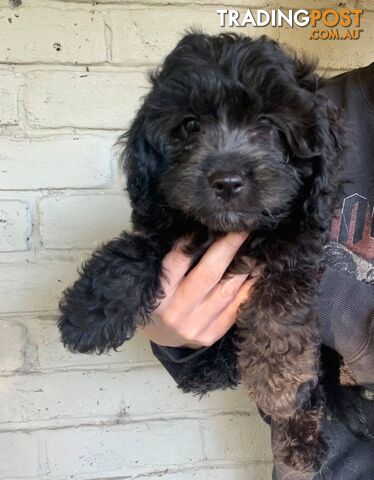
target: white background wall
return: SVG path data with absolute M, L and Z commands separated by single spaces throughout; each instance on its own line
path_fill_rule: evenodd
M 55 324 L 57 303 L 63 288 L 75 279 L 77 267 L 93 248 L 129 226 L 129 211 L 115 155 L 111 148 L 117 136 L 124 131 L 146 89 L 144 74 L 148 67 L 156 64 L 174 45 L 184 28 L 199 24 L 209 31 L 219 31 L 215 0 L 184 1 L 180 0 L 105 1 L 91 2 L 24 0 L 21 8 L 10 9 L 8 1 L 0 0 L 0 436 L 0 479 L 77 479 L 164 478 L 168 480 L 270 480 L 271 460 L 268 431 L 242 391 L 217 392 L 202 400 L 181 393 L 152 356 L 146 342 L 138 337 L 118 353 L 100 357 L 68 354 L 60 345 Z M 306 29 L 240 29 L 244 33 L 257 35 L 263 32 L 321 57 L 321 72 L 334 72 L 367 64 L 374 60 L 374 2 L 367 0 L 342 3 L 365 8 L 362 25 L 365 31 L 360 41 L 310 41 Z M 280 5 L 291 8 L 335 6 L 337 1 L 283 0 Z M 280 6 L 271 1 L 235 0 L 234 4 L 249 7 Z

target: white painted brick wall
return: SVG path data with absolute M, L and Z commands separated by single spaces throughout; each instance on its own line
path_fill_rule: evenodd
M 64 477 L 80 473 L 94 475 L 99 471 L 107 471 L 114 476 L 134 475 L 150 468 L 157 469 L 165 468 L 179 464 L 185 466 L 201 463 L 204 459 L 204 455 L 199 422 L 193 419 L 179 419 L 174 421 L 150 421 L 120 425 L 83 427 L 76 429 L 70 429 L 54 430 L 49 433 L 50 440 L 47 446 L 49 467 L 54 474 Z
M 89 11 L 76 8 L 70 11 L 62 5 L 58 8 L 21 8 L 16 11 L 11 9 L 2 9 L 0 23 L 0 62 L 21 63 L 35 62 L 46 63 L 97 63 L 105 61 L 106 51 L 103 14 L 93 8 Z M 35 2 L 29 2 L 31 6 Z
M 163 480 L 226 480 L 230 479 L 241 480 L 269 480 L 271 476 L 272 465 L 270 463 L 266 464 L 250 464 L 249 466 L 241 467 L 230 466 L 228 467 L 211 467 L 203 469 L 198 468 L 192 469 L 186 469 L 183 471 L 172 471 L 170 468 L 161 472 L 159 476 L 161 476 Z M 154 478 L 154 476 L 144 476 L 144 480 L 150 480 Z
M 1 453 L 0 460 L 0 478 L 7 479 L 26 476 L 36 478 L 38 477 L 39 469 L 38 441 L 37 436 L 32 432 L 2 432 L 0 436 L 0 449 Z
M 1 319 L 0 351 L 0 372 L 5 373 L 12 372 L 22 368 L 24 364 L 24 355 L 26 348 L 26 341 L 24 333 L 24 327 L 18 323 L 16 319 L 12 319 L 9 323 L 2 319 Z
M 87 480 L 142 476 L 145 480 L 160 477 L 171 480 L 271 480 L 271 454 L 268 428 L 260 419 L 253 404 L 249 404 L 243 390 L 216 392 L 201 400 L 181 392 L 153 356 L 147 343 L 138 335 L 127 345 L 107 355 L 73 355 L 61 346 L 56 328 L 57 306 L 62 290 L 76 278 L 77 267 L 95 246 L 129 226 L 129 207 L 121 186 L 120 168 L 112 147 L 116 138 L 128 124 L 146 90 L 145 72 L 169 51 L 186 27 L 201 25 L 210 32 L 218 31 L 217 0 L 141 0 L 122 1 L 61 0 L 24 2 L 21 8 L 9 8 L 8 0 L 0 0 L 0 424 L 0 480 L 30 479 Z M 321 69 L 345 70 L 373 61 L 374 8 L 370 0 L 346 0 L 345 5 L 366 8 L 363 20 L 364 36 L 358 41 L 333 42 L 309 41 L 307 32 L 300 29 L 242 29 L 242 33 L 252 34 L 265 33 L 321 58 Z M 230 6 L 303 8 L 306 2 L 302 0 L 222 0 L 220 4 Z M 336 6 L 340 0 L 312 0 L 316 8 Z
M 27 250 L 28 246 L 28 241 L 31 231 L 31 226 L 28 211 L 28 207 L 25 202 L 17 200 L 0 200 L 0 251 L 6 252 L 9 251 L 18 251 Z
M 87 135 L 76 134 L 72 135 L 59 135 L 37 139 L 33 138 L 15 138 L 0 137 L 0 190 L 26 190 L 49 189 L 78 189 L 110 187 L 111 175 L 110 171 L 111 141 L 103 137 Z
M 71 127 L 94 129 L 125 129 L 139 104 L 139 96 L 146 94 L 146 84 L 143 72 L 108 72 L 52 71 L 38 72 L 28 74 L 26 81 L 25 104 L 27 118 L 32 126 L 44 128 Z
M 176 389 L 172 379 L 165 375 L 161 366 L 137 368 L 128 371 L 122 363 L 117 369 L 93 371 L 73 371 L 49 372 L 39 376 L 18 374 L 4 377 L 2 381 L 4 391 L 0 399 L 0 424 L 5 424 L 9 427 L 30 425 L 52 426 L 57 422 L 62 426 L 74 426 L 80 419 L 82 423 L 117 422 L 134 421 L 144 417 L 168 418 L 181 416 L 186 412 L 198 414 L 209 411 L 213 413 L 243 409 L 246 416 L 249 409 L 253 412 L 253 408 L 249 408 L 242 391 L 229 391 L 213 395 L 204 402 L 191 395 L 187 395 Z M 237 443 L 241 443 L 241 437 L 249 435 L 244 424 L 241 430 L 235 435 Z M 264 450 L 264 445 L 253 439 L 252 448 L 259 452 Z M 233 421 L 230 417 L 226 428 L 220 432 L 224 438 Z M 247 453 L 245 448 L 237 454 L 245 457 Z M 217 435 L 214 431 L 215 445 L 218 445 Z M 219 446 L 216 446 L 216 455 L 220 456 Z M 214 423 L 208 425 L 208 435 Z M 235 447 L 225 454 L 230 456 Z M 243 423 L 240 417 L 237 422 Z M 256 414 L 253 418 L 258 419 Z M 220 426 L 216 429 L 220 431 Z
M 127 200 L 124 194 L 108 195 L 63 195 L 43 197 L 39 202 L 40 222 L 40 232 L 44 247 L 50 249 L 80 249 L 97 247 L 104 241 L 119 235 L 122 230 L 130 227 L 129 210 L 127 206 Z
M 117 62 L 137 65 L 142 64 L 153 64 L 161 60 L 170 50 L 170 45 L 175 45 L 180 38 L 182 32 L 191 28 L 204 26 L 204 30 L 209 33 L 218 33 L 223 30 L 219 25 L 218 17 L 214 8 L 210 7 L 193 8 L 187 7 L 170 7 L 166 9 L 162 7 L 147 8 L 145 7 L 136 9 L 132 8 L 120 10 L 116 9 L 111 11 L 108 17 L 108 25 L 118 34 L 113 36 L 112 46 L 113 50 L 112 61 Z M 273 37 L 278 37 L 278 30 L 266 27 L 260 32 Z M 248 26 L 244 31 L 248 34 L 253 34 L 254 30 Z
M 26 258 L 16 262 L 3 262 L 1 267 L 0 276 L 1 308 L 3 312 L 17 312 L 40 311 L 50 310 L 55 311 L 63 289 L 73 281 L 76 276 L 77 266 L 78 262 L 77 257 L 73 259 L 63 259 L 50 257 L 45 259 L 36 258 L 28 259 Z
M 18 87 L 15 73 L 5 71 L 3 72 L 0 71 L 0 125 L 14 125 L 18 123 L 18 114 L 17 103 Z
M 24 370 L 36 370 L 41 369 L 44 371 L 69 371 L 74 369 L 85 370 L 91 368 L 104 370 L 117 364 L 124 365 L 128 368 L 132 366 L 144 366 L 153 365 L 157 362 L 152 354 L 148 343 L 144 342 L 141 336 L 137 335 L 130 343 L 114 352 L 110 352 L 102 355 L 72 355 L 68 350 L 64 349 L 59 339 L 59 333 L 55 326 L 55 318 L 50 315 L 33 315 L 29 316 L 23 316 L 22 319 L 15 317 L 3 319 L 10 325 L 21 325 L 27 335 L 29 342 L 27 346 Z

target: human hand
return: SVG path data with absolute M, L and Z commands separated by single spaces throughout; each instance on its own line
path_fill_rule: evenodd
M 230 233 L 212 244 L 194 268 L 185 276 L 190 266 L 191 259 L 183 251 L 181 245 L 176 246 L 165 257 L 163 261 L 163 269 L 166 277 L 162 283 L 165 296 L 153 313 L 153 322 L 143 328 L 142 333 L 150 340 L 160 345 L 175 347 L 187 347 L 195 349 L 205 346 L 210 346 L 223 336 L 235 322 L 239 306 L 250 297 L 251 289 L 256 281 L 256 277 L 248 279 L 248 274 L 239 274 L 222 280 L 223 275 L 239 248 L 249 235 L 242 233 Z

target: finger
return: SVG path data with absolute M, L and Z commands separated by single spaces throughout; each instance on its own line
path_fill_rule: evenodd
M 183 283 L 185 295 L 189 298 L 194 298 L 199 301 L 209 293 L 221 279 L 224 273 L 242 244 L 248 237 L 248 233 L 229 233 L 224 237 L 216 241 L 211 245 L 197 265 L 187 276 Z
M 230 303 L 233 301 L 240 288 L 243 284 L 248 278 L 248 274 L 239 274 L 229 277 L 231 278 L 226 278 L 220 281 L 207 296 L 204 301 L 210 308 L 214 310 L 213 314 L 219 312 Z
M 251 290 L 256 281 L 256 278 L 251 278 L 243 283 L 232 302 L 225 308 L 222 311 L 207 327 L 200 332 L 198 336 L 200 344 L 206 346 L 210 346 L 225 335 L 226 332 L 235 324 L 240 306 L 245 302 L 250 300 Z
M 239 274 L 227 279 L 222 280 L 202 301 L 202 303 L 194 304 L 194 299 L 190 299 L 190 307 L 192 305 L 192 310 L 194 313 L 191 317 L 191 322 L 188 324 L 184 323 L 181 327 L 180 335 L 193 334 L 191 340 L 194 338 L 198 339 L 201 332 L 207 329 L 211 323 L 215 322 L 224 309 L 234 301 L 235 297 L 243 283 L 245 282 L 248 277 L 247 274 Z
M 177 284 L 184 276 L 188 270 L 190 266 L 191 262 L 191 257 L 187 255 L 184 251 L 185 241 L 181 241 L 169 252 L 165 256 L 162 263 L 162 268 L 164 273 L 168 280 L 170 287 L 172 287 Z
M 255 284 L 258 279 L 257 277 L 253 277 L 244 282 L 238 291 L 233 301 L 227 308 L 227 311 L 233 311 L 237 316 L 240 306 L 245 302 L 250 301 L 251 297 L 253 293 L 253 288 Z

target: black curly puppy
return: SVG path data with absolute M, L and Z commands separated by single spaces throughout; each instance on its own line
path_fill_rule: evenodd
M 249 259 L 255 259 L 263 270 L 250 302 L 242 305 L 237 321 L 238 360 L 242 381 L 263 411 L 271 415 L 276 427 L 274 442 L 275 460 L 284 462 L 298 470 L 318 470 L 324 457 L 325 445 L 319 434 L 324 401 L 319 382 L 319 346 L 318 323 L 312 304 L 322 266 L 322 250 L 326 241 L 332 215 L 341 189 L 342 153 L 345 143 L 342 115 L 317 89 L 319 82 L 312 65 L 281 49 L 277 43 L 264 37 L 256 39 L 229 34 L 210 36 L 192 32 L 184 37 L 165 60 L 160 70 L 151 76 L 152 86 L 129 131 L 121 140 L 127 142 L 124 154 L 128 190 L 133 208 L 134 233 L 125 233 L 97 250 L 83 268 L 79 280 L 66 291 L 60 305 L 62 315 L 59 321 L 63 343 L 76 352 L 105 351 L 117 347 L 133 336 L 136 327 L 150 321 L 151 314 L 163 294 L 160 284 L 162 259 L 177 240 L 187 234 L 193 238 L 189 251 L 194 260 L 221 234 L 231 231 L 249 231 L 252 235 L 239 252 L 229 272 L 250 272 Z

